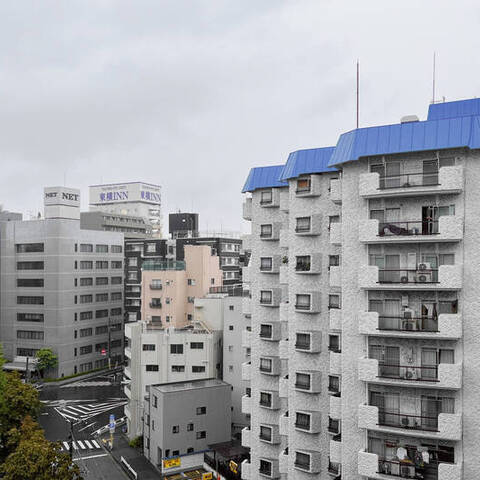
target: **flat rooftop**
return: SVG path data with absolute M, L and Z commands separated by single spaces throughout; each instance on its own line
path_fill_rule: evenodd
M 176 393 L 174 392 L 209 388 L 223 386 L 230 386 L 229 384 L 221 380 L 215 379 L 207 379 L 187 381 L 159 384 L 152 385 L 151 388 L 162 393 Z

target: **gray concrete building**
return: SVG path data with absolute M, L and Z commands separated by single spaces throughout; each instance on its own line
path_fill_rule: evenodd
M 152 228 L 150 224 L 146 222 L 144 218 L 128 215 L 124 215 L 117 213 L 113 213 L 98 211 L 90 211 L 88 212 L 81 212 L 80 217 L 80 221 L 81 229 L 90 230 L 97 230 L 113 232 L 120 232 L 124 234 L 125 239 L 144 238 L 151 236 L 152 232 Z
M 7 359 L 26 361 L 26 357 L 34 357 L 37 350 L 50 347 L 58 357 L 58 366 L 50 375 L 59 377 L 87 371 L 108 365 L 109 356 L 113 363 L 123 359 L 123 234 L 80 229 L 79 213 L 80 209 L 78 190 L 61 187 L 45 189 L 45 218 L 40 220 L 0 222 L 0 339 Z
M 184 460 L 182 466 L 182 457 L 186 458 L 202 451 L 198 467 L 203 466 L 203 451 L 207 450 L 209 445 L 230 441 L 231 405 L 231 389 L 229 384 L 217 379 L 205 379 L 192 381 L 153 385 L 149 385 L 144 418 L 144 451 L 148 459 L 164 473 L 173 473 L 177 470 L 184 469 L 186 462 L 190 468 L 195 467 Z M 165 468 L 169 459 L 177 459 L 172 464 L 172 468 Z
M 251 259 L 243 277 L 251 280 L 252 301 L 251 363 L 244 364 L 244 376 L 251 380 L 251 396 L 244 397 L 244 412 L 251 413 L 251 429 L 243 432 L 243 444 L 251 448 L 251 459 L 242 463 L 242 478 L 321 479 L 331 478 L 392 480 L 398 478 L 456 480 L 477 478 L 480 464 L 473 450 L 478 441 L 477 395 L 480 385 L 477 362 L 479 347 L 476 313 L 476 273 L 480 261 L 476 246 L 480 200 L 476 184 L 480 173 L 480 99 L 431 105 L 425 122 L 409 115 L 398 124 L 354 130 L 341 135 L 335 147 L 293 152 L 285 165 L 252 170 L 243 190 L 251 193 L 244 205 L 244 217 L 252 222 L 252 235 L 243 242 L 251 247 Z

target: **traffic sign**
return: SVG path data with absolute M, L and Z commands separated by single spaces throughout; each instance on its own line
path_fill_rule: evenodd
M 106 350 L 104 347 L 101 351 L 101 355 L 104 356 L 106 355 Z
M 113 414 L 111 414 L 109 418 L 109 429 L 111 433 L 114 433 L 115 431 L 115 415 Z

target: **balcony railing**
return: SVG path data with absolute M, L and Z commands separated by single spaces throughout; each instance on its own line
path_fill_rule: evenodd
M 296 342 L 295 344 L 295 348 L 298 350 L 310 350 L 311 348 L 311 347 L 310 343 L 304 342 Z
M 401 478 L 408 478 L 413 479 L 422 478 L 417 476 L 417 472 L 414 464 L 410 462 L 390 461 L 384 460 L 379 458 L 378 463 L 378 472 L 376 473 L 382 474 L 400 477 Z
M 296 233 L 307 233 L 311 231 L 311 227 L 310 226 L 307 226 L 303 227 L 296 227 L 295 230 Z
M 157 284 L 151 283 L 150 285 L 150 289 L 153 290 L 162 290 L 162 288 L 163 288 L 161 284 Z
M 384 378 L 390 378 L 417 381 L 429 381 L 434 382 L 438 381 L 438 365 L 432 366 L 418 366 L 395 364 L 387 364 L 379 363 L 378 370 L 378 376 Z
M 435 432 L 438 431 L 438 416 L 425 416 L 408 414 L 404 414 L 396 412 L 390 412 L 387 410 L 379 409 L 378 421 L 378 425 L 382 426 L 393 427 L 412 430 L 419 430 Z
M 298 262 L 296 265 L 295 270 L 298 272 L 307 272 L 311 270 L 311 263 L 309 262 Z
M 301 469 L 301 470 L 310 471 L 310 463 L 301 462 L 297 461 L 295 461 L 294 464 L 295 467 Z
M 407 318 L 403 316 L 396 316 L 380 315 L 378 322 L 378 330 L 401 331 L 411 331 L 434 332 L 438 332 L 438 317 L 428 316 L 413 317 Z
M 438 220 L 424 220 L 420 221 L 410 221 L 388 222 L 379 223 L 379 230 L 378 235 L 383 236 L 394 235 L 392 236 L 411 235 L 434 235 L 439 233 L 439 224 Z
M 429 173 L 405 173 L 398 175 L 390 175 L 380 176 L 379 189 L 400 188 L 406 188 L 422 186 L 432 186 L 439 185 L 439 170 Z
M 298 382 L 295 383 L 295 388 L 302 390 L 310 390 L 311 386 L 310 383 Z
M 379 269 L 378 283 L 384 283 L 425 284 L 439 283 L 438 280 L 438 269 L 428 269 L 424 270 L 416 269 Z
M 142 270 L 149 271 L 157 271 L 176 270 L 180 271 L 181 270 L 185 270 L 185 261 L 161 260 L 146 260 L 142 266 Z
M 300 430 L 309 431 L 311 427 L 310 428 L 310 423 L 299 423 L 295 422 L 295 428 L 296 428 Z
M 341 464 L 339 463 L 335 463 L 330 461 L 330 459 L 329 458 L 328 469 L 328 473 L 332 475 L 336 476 L 340 475 L 341 469 Z
M 150 302 L 149 304 L 150 308 L 162 308 L 162 303 L 156 302 Z
M 311 310 L 311 305 L 309 304 L 295 304 L 295 309 L 298 310 L 304 310 L 308 311 Z

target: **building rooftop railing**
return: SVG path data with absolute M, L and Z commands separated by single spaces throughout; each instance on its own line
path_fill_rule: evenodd
M 211 294 L 228 294 L 228 296 L 250 297 L 250 292 L 241 285 L 224 285 L 220 286 L 210 287 L 209 292 Z
M 162 271 L 173 270 L 180 271 L 186 269 L 186 265 L 184 261 L 172 260 L 146 260 L 142 266 L 142 270 L 147 271 Z

